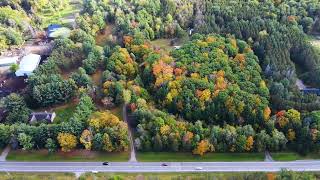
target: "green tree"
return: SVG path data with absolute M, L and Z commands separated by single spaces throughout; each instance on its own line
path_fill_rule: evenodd
M 99 150 L 99 151 L 103 150 L 103 146 L 104 146 L 102 142 L 103 142 L 103 134 L 99 133 L 98 133 L 94 135 L 93 140 L 93 149 L 95 150 Z
M 23 150 L 30 150 L 34 147 L 34 143 L 32 138 L 31 136 L 24 133 L 20 133 L 18 136 L 18 140 L 20 145 L 21 145 Z
M 48 150 L 49 153 L 54 153 L 57 149 L 57 145 L 55 141 L 51 138 L 48 138 L 46 141 L 46 145 L 45 146 Z
M 12 124 L 16 122 L 28 122 L 30 113 L 30 109 L 27 106 L 24 100 L 20 95 L 13 93 L 12 93 L 4 99 L 4 105 L 5 109 L 8 111 L 8 114 L 6 118 L 6 122 Z
M 77 72 L 72 73 L 71 77 L 75 82 L 78 87 L 85 87 L 85 88 L 92 85 L 92 81 L 90 77 L 83 68 L 80 67 Z

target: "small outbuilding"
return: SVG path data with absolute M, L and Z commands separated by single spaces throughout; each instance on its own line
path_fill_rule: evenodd
M 40 122 L 47 123 L 52 123 L 54 119 L 56 116 L 55 112 L 51 113 L 46 111 L 44 112 L 34 112 L 30 114 L 30 121 L 28 122 L 33 123 L 38 123 L 36 122 L 42 123 Z
M 24 56 L 21 61 L 18 69 L 15 73 L 15 75 L 19 77 L 22 76 L 30 76 L 33 72 L 39 65 L 40 64 L 41 56 L 37 54 L 29 54 L 25 56 Z
M 56 38 L 63 37 L 61 38 L 66 38 L 70 36 L 71 30 L 69 28 L 63 27 L 60 25 L 56 24 L 52 24 L 48 26 L 47 31 L 47 35 L 48 37 L 53 39 Z
M 17 56 L 13 56 L 15 57 L 0 57 L 0 67 L 4 67 L 14 65 L 12 64 L 17 64 L 19 57 Z

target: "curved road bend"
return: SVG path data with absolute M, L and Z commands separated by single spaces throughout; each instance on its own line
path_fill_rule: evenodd
M 230 172 L 253 171 L 263 171 L 268 172 L 279 171 L 282 169 L 286 169 L 294 171 L 320 171 L 320 161 L 294 161 L 292 162 L 176 162 L 168 163 L 167 162 L 168 166 L 161 166 L 161 162 L 110 162 L 108 166 L 103 166 L 101 162 L 0 162 L 0 171 L 13 172 L 89 172 L 93 171 L 106 172 Z M 202 170 L 196 170 L 196 167 L 202 167 Z

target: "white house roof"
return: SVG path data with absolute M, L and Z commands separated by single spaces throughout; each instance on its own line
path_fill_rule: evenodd
M 0 66 L 6 66 L 14 64 L 16 64 L 19 58 L 20 57 L 17 56 L 13 57 L 5 57 L 1 58 L 0 56 Z
M 40 62 L 41 58 L 41 56 L 37 54 L 29 54 L 25 56 L 24 56 L 21 61 L 19 65 L 19 69 L 15 72 L 16 76 L 20 76 L 29 75 L 37 68 Z

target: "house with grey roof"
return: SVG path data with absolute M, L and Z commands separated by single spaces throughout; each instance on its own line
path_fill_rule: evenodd
M 46 111 L 44 112 L 34 112 L 30 114 L 30 118 L 29 122 L 32 123 L 41 122 L 48 123 L 52 123 L 54 119 L 56 116 L 55 112 L 51 113 Z

